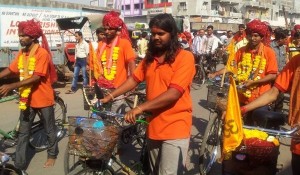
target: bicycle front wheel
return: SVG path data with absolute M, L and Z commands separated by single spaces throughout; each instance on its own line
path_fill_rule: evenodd
M 218 151 L 220 151 L 221 129 L 222 131 L 222 122 L 217 113 L 214 113 L 210 119 L 207 125 L 203 138 L 200 149 L 199 156 L 199 161 L 200 173 L 201 175 L 205 175 L 209 173 L 211 169 L 217 158 Z
M 88 160 L 82 157 L 74 155 L 70 155 L 69 152 L 69 146 L 67 146 L 67 147 L 64 158 L 64 169 L 65 175 L 112 175 L 116 174 L 112 167 L 108 165 L 105 161 L 98 159 L 100 160 Z
M 35 129 L 32 129 L 31 138 L 30 136 L 29 145 L 33 148 L 34 148 L 36 152 L 40 152 L 45 150 L 50 146 L 48 141 L 47 139 L 47 135 L 44 129 L 43 124 L 40 120 L 36 126 Z M 66 107 L 63 100 L 59 97 L 56 97 L 55 102 L 54 108 L 55 118 L 55 123 L 57 130 L 57 141 L 60 141 L 63 137 L 64 135 L 63 126 L 66 122 Z M 38 115 L 42 115 L 40 114 L 38 113 Z
M 2 165 L 0 167 L 0 174 L 3 175 L 1 174 L 6 175 L 22 175 L 22 174 L 21 170 L 18 169 L 14 167 L 14 166 L 10 164 L 6 164 L 5 167 Z

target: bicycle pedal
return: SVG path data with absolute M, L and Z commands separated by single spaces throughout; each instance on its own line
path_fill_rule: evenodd
M 8 147 L 12 147 L 16 145 L 17 143 L 17 142 L 13 140 L 7 139 L 8 140 L 4 140 L 3 144 Z

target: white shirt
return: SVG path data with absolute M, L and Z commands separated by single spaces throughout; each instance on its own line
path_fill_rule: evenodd
M 89 45 L 84 39 L 81 43 L 77 43 L 75 47 L 76 48 L 75 51 L 75 58 L 86 58 L 88 56 L 89 52 Z
M 214 35 L 213 34 L 209 36 L 207 35 L 206 45 L 206 49 L 205 49 L 207 54 L 211 52 L 213 55 L 215 51 L 218 47 L 219 42 L 220 43 L 222 44 L 219 38 L 218 38 Z
M 193 39 L 192 48 L 193 53 L 197 55 L 202 54 L 206 53 L 205 52 L 205 47 L 206 39 L 207 39 L 205 35 L 204 36 L 200 37 L 202 36 L 197 36 Z

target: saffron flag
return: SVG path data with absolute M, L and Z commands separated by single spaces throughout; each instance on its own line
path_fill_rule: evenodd
M 243 138 L 243 134 L 242 119 L 239 102 L 236 86 L 235 82 L 232 76 L 230 76 L 230 84 L 229 91 L 228 100 L 225 118 L 224 118 L 223 139 L 223 148 L 222 153 L 224 158 L 226 159 L 227 155 L 231 155 L 231 152 L 235 150 L 240 144 Z

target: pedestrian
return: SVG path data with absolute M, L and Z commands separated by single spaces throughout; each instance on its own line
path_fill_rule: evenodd
M 274 31 L 274 35 L 275 37 L 273 41 L 272 40 L 270 46 L 272 47 L 276 54 L 276 57 L 278 65 L 278 71 L 280 72 L 288 61 L 286 51 L 287 50 L 286 42 L 288 36 L 286 32 L 286 31 L 281 28 L 276 28 Z
M 228 39 L 226 33 L 227 32 L 223 32 L 221 36 L 220 35 L 220 40 L 224 46 L 225 45 L 226 45 Z
M 144 58 L 148 47 L 147 44 L 148 46 L 148 40 L 146 38 L 148 34 L 146 33 L 148 32 L 142 32 L 142 33 L 139 40 L 137 41 L 138 55 L 139 58 L 142 59 Z
M 29 150 L 28 149 L 30 132 L 32 124 L 37 113 L 41 113 L 41 119 L 47 134 L 48 142 L 50 146 L 47 152 L 47 160 L 44 164 L 44 168 L 53 167 L 58 154 L 57 136 L 57 129 L 55 124 L 54 109 L 53 107 L 54 103 L 54 91 L 51 85 L 57 78 L 51 57 L 50 52 L 46 38 L 41 28 L 40 22 L 33 20 L 21 21 L 18 25 L 18 30 L 19 42 L 22 47 L 16 57 L 8 67 L 0 73 L 0 79 L 11 74 L 19 74 L 20 77 L 20 81 L 13 83 L 0 86 L 0 95 L 5 96 L 11 90 L 19 88 L 20 99 L 19 103 L 20 113 L 20 117 L 19 119 L 20 123 L 16 150 L 15 167 L 23 171 L 23 174 L 27 174 L 25 171 L 29 163 L 27 155 Z M 38 43 L 38 37 L 42 37 L 42 45 Z
M 87 60 L 89 56 L 89 45 L 83 38 L 82 32 L 80 31 L 76 31 L 75 34 L 76 43 L 75 48 L 75 56 L 74 71 L 73 78 L 72 82 L 71 89 L 66 92 L 66 94 L 72 94 L 76 92 L 77 90 L 77 84 L 79 76 L 80 70 L 81 68 L 81 71 L 83 79 L 83 87 L 87 86 L 88 85 L 87 66 Z
M 298 72 L 300 71 L 300 55 L 296 55 L 294 59 L 290 60 L 277 77 L 275 83 L 273 87 L 258 98 L 252 102 L 246 105 L 241 107 L 242 113 L 245 113 L 249 111 L 252 111 L 275 101 L 280 93 L 284 93 L 286 92 L 290 93 L 289 108 L 289 112 L 288 123 L 292 128 L 296 125 L 299 125 L 300 121 L 300 117 L 299 113 L 300 105 L 299 101 L 300 101 L 299 93 L 300 89 L 299 83 L 300 81 L 300 77 Z M 300 175 L 300 166 L 299 168 L 300 160 L 300 144 L 299 139 L 292 139 L 291 144 L 292 159 L 291 162 L 292 167 L 293 175 Z M 294 135 L 298 136 L 300 134 L 300 130 Z
M 280 72 L 286 64 L 288 62 L 288 58 L 286 52 L 287 48 L 286 48 L 287 46 L 285 45 L 288 38 L 288 33 L 287 35 L 286 31 L 281 28 L 276 28 L 274 31 L 274 37 L 275 37 L 273 41 L 272 40 L 270 45 L 271 47 L 275 52 L 278 65 L 278 72 Z M 280 94 L 275 102 L 274 102 L 272 107 L 274 111 L 281 112 L 282 112 L 284 99 L 284 93 L 280 93 Z
M 157 15 L 151 19 L 149 25 L 151 32 L 151 37 L 148 50 L 146 56 L 138 66 L 133 75 L 128 78 L 129 79 L 109 95 L 100 100 L 105 103 L 120 95 L 125 93 L 135 88 L 140 83 L 146 81 L 146 91 L 147 101 L 131 110 L 126 113 L 125 118 L 126 122 L 134 123 L 138 115 L 146 111 L 152 114 L 147 120 L 149 124 L 147 131 L 147 146 L 149 150 L 151 175 L 161 175 L 165 174 L 174 175 L 182 175 L 184 171 L 191 131 L 192 121 L 192 101 L 190 93 L 190 86 L 195 72 L 194 59 L 192 53 L 181 48 L 178 38 L 178 33 L 176 23 L 171 15 L 166 13 Z
M 295 56 L 299 54 L 300 54 L 300 31 L 298 31 L 294 33 L 293 37 L 292 42 L 288 44 L 288 60 L 290 60 Z
M 97 53 L 99 42 L 105 39 L 105 32 L 103 27 L 100 27 L 96 29 L 96 31 L 97 41 L 91 42 L 89 44 L 89 69 L 90 73 L 89 76 L 91 76 L 90 79 L 90 85 L 94 84 L 94 80 L 99 78 L 100 77 L 99 66 L 100 66 L 98 62 L 99 62 L 98 58 L 97 57 Z

